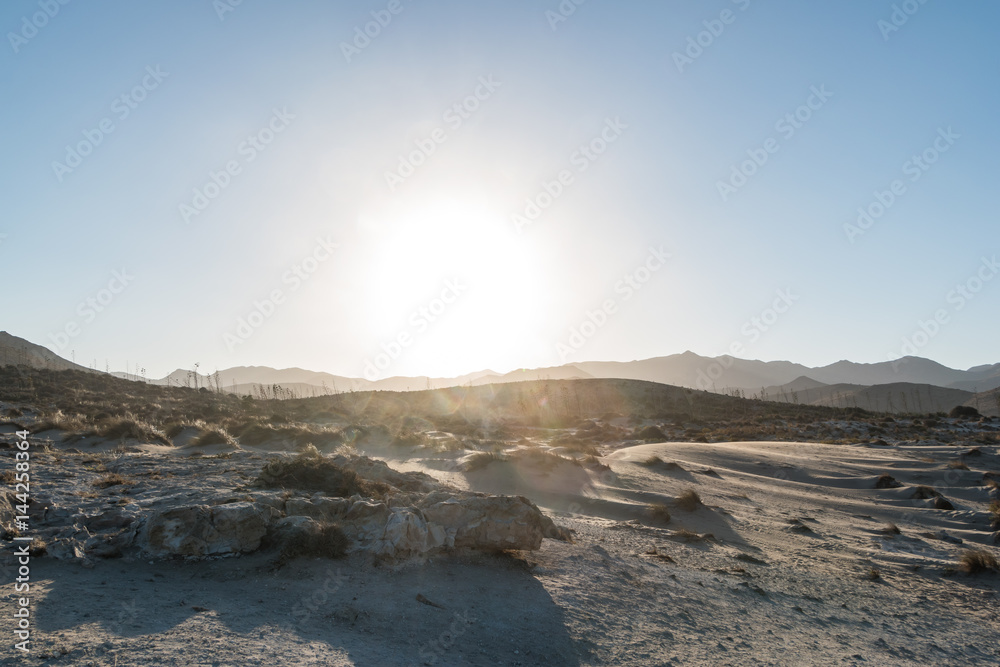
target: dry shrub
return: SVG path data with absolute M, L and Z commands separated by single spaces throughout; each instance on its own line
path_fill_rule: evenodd
M 583 464 L 586 468 L 600 472 L 610 471 L 611 467 L 605 464 L 595 455 L 587 455 L 583 460 Z
M 48 414 L 34 424 L 29 430 L 33 433 L 38 433 L 53 429 L 66 431 L 71 433 L 85 430 L 89 427 L 84 416 L 79 414 L 65 415 L 60 409 L 52 413 Z
M 1000 567 L 996 557 L 991 553 L 985 550 L 968 550 L 962 554 L 959 560 L 959 566 L 962 571 L 968 574 L 976 574 L 987 571 L 997 571 Z
M 170 446 L 171 442 L 163 432 L 146 422 L 138 419 L 134 415 L 128 414 L 123 417 L 110 419 L 99 423 L 95 431 L 100 437 L 111 439 L 134 439 L 147 442 L 157 442 Z
M 958 460 L 953 460 L 948 463 L 947 466 L 950 469 L 965 470 L 969 470 L 969 466 L 962 461 Z
M 663 441 L 667 439 L 666 434 L 657 426 L 653 425 L 649 425 L 633 433 L 633 438 L 645 441 Z
M 168 425 L 164 430 L 165 435 L 172 440 L 182 433 L 184 429 L 192 425 L 179 422 L 175 422 Z
M 890 535 L 900 535 L 901 531 L 898 526 L 894 523 L 890 522 L 891 523 L 886 524 L 881 531 L 883 534 Z
M 130 486 L 135 483 L 118 473 L 111 472 L 105 475 L 92 483 L 95 487 L 103 489 L 119 485 Z
M 954 510 L 955 508 L 953 504 L 947 499 L 943 496 L 939 496 L 934 499 L 934 508 L 941 510 Z
M 875 486 L 876 489 L 880 489 L 897 488 L 903 486 L 896 479 L 887 473 L 884 473 L 876 479 Z
M 927 499 L 940 497 L 942 494 L 932 487 L 925 485 L 919 485 L 913 489 L 915 490 L 911 496 L 912 499 Z
M 654 520 L 664 523 L 670 523 L 671 517 L 668 507 L 664 504 L 660 503 L 653 503 L 647 506 L 647 511 Z
M 392 489 L 386 484 L 361 478 L 355 471 L 344 468 L 332 461 L 319 456 L 314 449 L 291 460 L 273 459 L 264 466 L 255 482 L 257 486 L 265 488 L 297 489 L 315 492 L 320 491 L 334 497 L 350 497 L 357 494 L 366 497 L 383 497 Z
M 703 504 L 698 493 L 692 489 L 686 489 L 679 495 L 675 501 L 675 505 L 681 509 L 690 512 L 695 510 Z
M 232 445 L 236 445 L 235 439 L 228 433 L 222 427 L 207 430 L 200 434 L 190 442 L 189 447 L 200 447 L 221 444 Z
M 640 462 L 640 465 L 647 467 L 652 467 L 660 465 L 665 462 L 658 456 L 653 455 Z

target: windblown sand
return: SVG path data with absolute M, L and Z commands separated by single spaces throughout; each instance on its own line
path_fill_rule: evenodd
M 474 472 L 463 472 L 454 453 L 414 453 L 389 447 L 368 451 L 400 470 L 420 470 L 464 489 L 528 495 L 560 524 L 575 531 L 573 544 L 546 539 L 540 551 L 495 555 L 438 556 L 425 562 L 379 564 L 357 553 L 343 560 L 299 559 L 282 566 L 264 554 L 200 561 L 121 558 L 82 565 L 42 557 L 32 561 L 35 642 L 29 655 L 13 650 L 13 621 L 6 613 L 0 626 L 0 656 L 7 665 L 366 665 L 988 665 L 1000 663 L 997 572 L 968 575 L 956 569 L 959 557 L 969 547 L 997 552 L 987 510 L 993 491 L 982 484 L 983 472 L 1000 470 L 996 446 L 983 446 L 981 456 L 963 458 L 970 470 L 948 468 L 961 450 L 940 444 L 876 446 L 775 442 L 645 444 L 621 449 L 600 459 L 609 469 L 560 463 L 544 471 L 517 461 L 499 461 Z M 169 480 L 195 496 L 227 470 L 254 464 L 238 453 L 230 460 L 212 460 L 213 472 Z M 148 458 L 164 471 L 180 463 L 180 452 L 151 450 L 128 455 Z M 934 498 L 913 498 L 919 484 L 933 487 L 955 507 L 936 510 Z M 704 503 L 688 512 L 674 500 L 690 488 Z M 661 502 L 673 518 L 666 524 L 647 509 Z M 901 486 L 875 489 L 881 474 L 891 475 Z M 3 609 L 12 609 L 13 587 L 5 585 Z M 888 522 L 899 526 L 900 535 L 883 532 Z

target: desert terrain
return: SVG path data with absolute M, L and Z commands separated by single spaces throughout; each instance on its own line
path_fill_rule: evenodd
M 973 415 L 881 415 L 860 410 L 770 403 L 635 381 L 595 380 L 544 381 L 402 393 L 368 391 L 292 400 L 259 400 L 184 388 L 160 387 L 77 371 L 50 371 L 6 366 L 2 371 L 0 458 L 5 482 L 12 482 L 20 431 L 29 433 L 32 487 L 28 531 L 13 525 L 13 485 L 5 483 L 3 578 L 16 577 L 15 537 L 31 537 L 31 652 L 14 649 L 15 621 L 6 612 L 0 627 L 4 665 L 979 665 L 1000 663 L 997 621 L 1000 423 Z M 4 587 L 3 608 L 14 609 L 18 595 Z

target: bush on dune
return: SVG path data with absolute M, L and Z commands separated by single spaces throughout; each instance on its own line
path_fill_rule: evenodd
M 695 511 L 698 507 L 702 506 L 702 501 L 698 493 L 692 489 L 687 489 L 679 495 L 674 503 L 680 508 L 689 512 Z
M 1000 564 L 992 553 L 985 550 L 968 550 L 960 556 L 959 564 L 962 571 L 968 574 L 976 574 L 988 571 L 996 571 L 1000 568 Z
M 363 479 L 355 471 L 341 467 L 334 462 L 319 455 L 314 449 L 290 460 L 274 459 L 265 464 L 255 483 L 259 486 L 266 488 L 296 489 L 310 491 L 321 491 L 336 497 L 350 497 L 354 495 L 360 495 L 364 497 L 383 497 L 391 491 L 391 487 L 380 482 Z

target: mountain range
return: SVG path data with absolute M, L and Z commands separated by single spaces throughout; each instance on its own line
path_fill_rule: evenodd
M 147 380 L 156 384 L 203 387 L 244 394 L 302 396 L 365 390 L 405 391 L 454 386 L 471 386 L 543 379 L 610 378 L 644 380 L 670 385 L 782 401 L 846 407 L 853 406 L 879 411 L 893 412 L 912 411 L 927 412 L 946 411 L 958 404 L 974 405 L 985 414 L 997 414 L 1000 408 L 1000 363 L 960 370 L 920 357 L 904 357 L 898 360 L 866 364 L 843 360 L 826 366 L 811 367 L 787 361 L 744 360 L 729 356 L 705 357 L 689 352 L 628 362 L 606 361 L 587 361 L 540 369 L 521 369 L 502 374 L 486 370 L 451 378 L 413 377 L 391 377 L 373 381 L 296 368 L 279 369 L 263 366 L 232 367 L 209 375 L 178 369 L 161 379 Z M 88 370 L 64 359 L 44 347 L 0 331 L 0 364 L 21 364 L 54 369 Z M 138 380 L 134 375 L 116 373 L 120 377 Z

